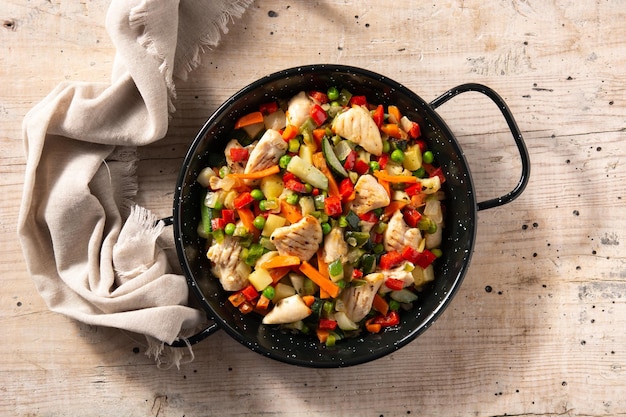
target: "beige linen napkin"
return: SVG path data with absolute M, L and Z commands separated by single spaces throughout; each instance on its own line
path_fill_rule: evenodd
M 205 317 L 200 311 L 187 306 L 188 292 L 185 277 L 172 273 L 164 252 L 156 242 L 164 226 L 148 210 L 133 205 L 132 200 L 137 191 L 134 170 L 136 147 L 157 141 L 166 135 L 169 116 L 174 109 L 176 77 L 182 78 L 197 65 L 203 49 L 216 45 L 231 19 L 239 17 L 253 0 L 112 0 L 108 10 L 105 26 L 117 50 L 110 83 L 63 82 L 26 115 L 23 125 L 27 162 L 18 231 L 29 272 L 38 290 L 50 309 L 88 324 L 118 328 L 146 335 L 149 342 L 148 353 L 161 360 L 163 343 L 170 343 L 197 327 Z

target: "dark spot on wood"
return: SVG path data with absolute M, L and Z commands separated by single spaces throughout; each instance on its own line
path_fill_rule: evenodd
M 11 19 L 7 19 L 3 21 L 3 27 L 8 30 L 12 31 L 16 31 L 17 29 L 17 25 L 15 20 Z
M 278 17 L 278 13 L 275 11 L 272 10 L 268 11 L 268 15 L 271 19 L 272 18 Z
M 137 347 L 134 347 L 132 350 L 134 354 L 138 354 L 140 351 L 141 350 Z
M 580 214 L 578 210 L 574 210 L 573 213 L 575 216 L 579 216 L 579 214 Z
M 492 291 L 492 287 L 488 285 L 486 287 L 485 285 L 485 290 L 487 293 L 491 293 Z
M 22 306 L 22 302 L 18 301 L 17 303 L 17 307 L 21 307 Z

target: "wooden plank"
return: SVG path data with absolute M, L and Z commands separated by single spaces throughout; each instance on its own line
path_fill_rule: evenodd
M 79 324 L 48 310 L 28 275 L 15 230 L 25 166 L 20 124 L 26 112 L 62 80 L 108 82 L 115 52 L 103 25 L 109 1 L 77 2 L 7 0 L 0 7 L 0 78 L 3 90 L 0 96 L 0 221 L 0 320 L 3 336 L 0 340 L 0 414 L 23 416 L 149 415 L 282 416 L 339 415 L 401 416 L 410 415 L 490 416 L 495 415 L 626 415 L 626 349 L 626 265 L 623 254 L 626 219 L 624 115 L 626 111 L 626 11 L 620 2 L 585 1 L 567 3 L 479 0 L 419 3 L 403 0 L 393 2 L 327 0 L 314 3 L 259 0 L 231 28 L 220 45 L 203 57 L 202 65 L 177 87 L 178 97 L 169 132 L 163 140 L 140 150 L 138 202 L 163 216 L 169 215 L 179 166 L 196 131 L 219 104 L 250 81 L 286 67 L 323 62 L 361 66 L 397 79 L 429 102 L 449 88 L 470 81 L 492 86 L 509 104 L 526 139 L 532 162 L 532 175 L 526 192 L 511 205 L 479 212 L 475 250 L 469 271 L 452 304 L 431 328 L 410 345 L 376 362 L 338 371 L 296 368 L 261 357 L 220 332 L 194 347 L 195 360 L 179 369 L 160 370 L 145 354 L 146 343 L 141 336 Z M 478 95 L 468 93 L 437 109 L 458 138 L 470 164 L 479 201 L 508 191 L 520 175 L 517 154 L 497 109 Z

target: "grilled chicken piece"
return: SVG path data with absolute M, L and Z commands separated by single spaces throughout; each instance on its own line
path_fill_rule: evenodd
M 297 294 L 279 300 L 272 310 L 269 311 L 262 320 L 263 324 L 283 324 L 292 323 L 303 319 L 309 316 L 313 311 L 307 306 L 299 295 Z
M 284 155 L 287 150 L 288 146 L 287 142 L 283 139 L 281 134 L 277 131 L 269 128 L 263 135 L 250 154 L 244 172 L 246 173 L 250 173 L 265 169 L 277 164 L 281 156 Z
M 368 174 L 360 177 L 355 184 L 355 198 L 352 203 L 352 210 L 358 215 L 360 215 L 377 208 L 385 207 L 390 204 L 390 199 L 384 187 L 378 182 L 374 176 Z
M 343 291 L 341 297 L 345 307 L 345 312 L 348 318 L 354 322 L 358 322 L 364 318 L 369 313 L 375 296 L 384 281 L 384 275 L 381 273 L 373 273 L 365 276 L 364 279 L 367 282 L 363 285 L 350 287 Z
M 245 287 L 248 281 L 248 274 L 244 273 L 246 268 L 239 268 L 240 261 L 239 257 L 242 249 L 241 245 L 231 236 L 225 236 L 224 240 L 220 243 L 216 242 L 210 246 L 207 252 L 207 257 L 212 263 L 211 271 L 219 280 L 223 288 L 227 291 L 237 291 Z
M 332 124 L 332 128 L 335 133 L 359 145 L 368 152 L 377 156 L 382 155 L 383 144 L 379 129 L 367 109 L 361 106 L 354 106 L 344 112 L 337 115 Z
M 299 128 L 310 116 L 310 109 L 314 106 L 314 102 L 310 99 L 304 91 L 302 91 L 295 96 L 291 98 L 288 104 L 287 117 L 287 123 Z
M 279 227 L 271 234 L 270 239 L 274 244 L 280 255 L 288 255 L 297 256 L 303 261 L 308 261 L 317 251 L 323 239 L 322 229 L 319 221 L 311 215 L 307 215 L 297 222 L 288 226 Z
M 412 228 L 408 226 L 404 220 L 402 212 L 399 210 L 392 215 L 384 234 L 384 247 L 386 251 L 396 251 L 401 252 L 406 246 L 410 246 L 417 249 L 422 238 L 420 230 L 417 228 Z
M 346 242 L 344 239 L 342 230 L 338 227 L 334 227 L 326 236 L 324 240 L 323 259 L 326 264 L 329 264 L 333 262 L 338 259 L 344 259 L 348 251 L 348 247 Z

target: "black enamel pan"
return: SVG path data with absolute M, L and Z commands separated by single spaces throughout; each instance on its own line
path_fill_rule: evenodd
M 249 349 L 262 355 L 290 364 L 322 368 L 351 366 L 380 358 L 406 345 L 431 326 L 452 300 L 468 270 L 474 246 L 478 211 L 509 203 L 522 193 L 529 179 L 530 167 L 529 157 L 521 134 L 513 117 L 503 99 L 488 87 L 477 84 L 466 84 L 453 88 L 429 103 L 402 85 L 382 75 L 359 68 L 337 65 L 311 65 L 284 70 L 264 77 L 245 87 L 226 101 L 212 114 L 198 133 L 188 151 L 179 175 L 173 206 L 173 217 L 168 219 L 173 225 L 178 257 L 192 293 L 214 323 L 190 339 L 194 344 L 220 328 Z M 365 334 L 361 337 L 341 340 L 333 348 L 320 344 L 315 337 L 285 333 L 274 327 L 262 325 L 259 316 L 253 314 L 243 315 L 227 301 L 227 296 L 216 279 L 211 276 L 209 262 L 205 255 L 204 246 L 196 231 L 200 219 L 201 187 L 196 181 L 197 174 L 208 165 L 209 154 L 223 150 L 238 117 L 255 110 L 263 103 L 279 99 L 287 99 L 301 91 L 325 90 L 330 86 L 344 87 L 356 95 L 365 95 L 370 103 L 397 105 L 411 120 L 419 122 L 423 135 L 446 177 L 443 189 L 446 195 L 445 227 L 442 246 L 443 256 L 436 264 L 436 280 L 421 293 L 414 309 L 402 314 L 400 326 L 378 334 Z M 514 189 L 505 195 L 485 201 L 477 202 L 468 164 L 456 138 L 435 110 L 453 97 L 469 91 L 484 94 L 496 104 L 507 122 L 521 159 L 521 176 Z

